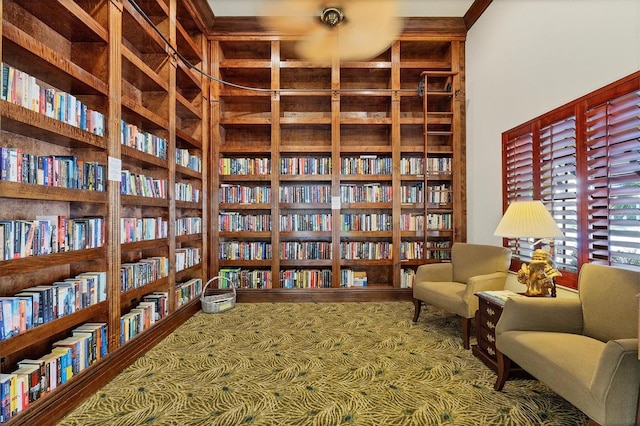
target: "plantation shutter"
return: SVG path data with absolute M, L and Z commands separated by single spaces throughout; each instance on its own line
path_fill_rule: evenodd
M 557 224 L 565 236 L 554 240 L 554 260 L 558 269 L 577 272 L 578 255 L 577 250 L 578 227 L 577 196 L 578 189 L 576 157 L 576 123 L 575 116 L 570 116 L 540 129 L 539 143 L 540 151 L 540 199 L 551 213 Z
M 640 256 L 638 249 L 640 238 L 640 92 L 635 91 L 587 110 L 587 132 L 586 145 L 587 153 L 588 253 L 588 262 L 606 264 L 623 267 L 631 265 L 640 266 Z
M 517 200 L 532 200 L 534 193 L 534 166 L 533 133 L 528 132 L 519 136 L 509 139 L 504 146 L 505 170 L 505 185 L 508 205 Z M 507 247 L 511 249 L 514 255 L 523 260 L 531 259 L 533 247 L 528 243 L 526 239 L 513 239 L 508 239 Z

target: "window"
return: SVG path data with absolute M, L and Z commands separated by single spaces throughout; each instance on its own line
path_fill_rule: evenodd
M 563 275 L 557 280 L 558 284 L 577 288 L 577 276 L 581 265 L 585 263 L 597 263 L 626 268 L 640 270 L 640 72 L 639 72 L 503 133 L 504 207 L 516 200 L 539 199 L 546 205 L 565 235 L 554 241 L 554 262 Z M 511 248 L 518 259 L 512 266 L 517 270 L 520 262 L 529 262 L 533 248 L 526 239 L 505 239 L 505 246 Z

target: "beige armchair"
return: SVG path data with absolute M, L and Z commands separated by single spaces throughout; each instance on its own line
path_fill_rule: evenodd
M 511 257 L 511 250 L 501 247 L 463 243 L 454 243 L 451 249 L 451 263 L 438 263 L 422 265 L 417 270 L 413 286 L 413 298 L 415 309 L 413 321 L 417 322 L 421 310 L 422 302 L 436 306 L 446 311 L 462 317 L 462 333 L 463 347 L 468 350 L 471 331 L 471 322 L 478 308 L 478 299 L 475 293 L 490 290 L 502 290 L 505 284 Z
M 640 292 L 640 272 L 593 264 L 586 264 L 581 269 L 579 277 L 579 298 L 512 298 L 507 300 L 496 329 L 496 346 L 498 350 L 498 376 L 495 386 L 496 391 L 503 388 L 513 362 L 539 380 L 583 412 L 594 422 L 603 425 L 631 425 L 636 423 L 636 408 L 640 378 L 640 362 L 638 358 L 638 326 L 635 295 Z

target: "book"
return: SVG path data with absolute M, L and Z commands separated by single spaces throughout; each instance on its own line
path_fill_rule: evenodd
M 0 423 L 8 421 L 12 416 L 11 408 L 12 394 L 12 387 L 15 387 L 16 374 L 8 374 L 0 373 Z
M 44 396 L 49 390 L 48 376 L 45 372 L 46 370 L 45 365 L 45 361 L 41 359 L 24 359 L 18 362 L 18 367 L 20 368 L 28 366 L 36 366 L 39 371 L 38 375 L 39 379 L 39 393 L 40 397 Z
M 27 408 L 34 401 L 31 389 L 32 383 L 38 384 L 39 380 L 38 374 L 35 373 L 39 371 L 39 367 L 33 365 L 19 368 L 11 373 L 16 375 L 17 379 L 16 382 L 17 386 L 18 406 L 18 411 L 21 411 Z
M 86 367 L 83 363 L 83 355 L 84 357 L 83 349 L 84 341 L 83 337 L 79 336 L 71 336 L 53 343 L 53 347 L 52 351 L 58 349 L 62 348 L 70 350 L 71 363 L 71 367 L 72 375 L 77 374 L 81 371 Z
M 483 291 L 478 293 L 478 295 L 482 295 L 496 302 L 502 306 L 508 298 L 513 297 L 526 297 L 510 290 L 506 290 Z
M 12 372 L 18 376 L 23 375 L 27 378 L 26 382 L 26 386 L 28 390 L 28 396 L 27 394 L 28 402 L 22 405 L 28 406 L 31 403 L 37 400 L 41 397 L 40 386 L 41 377 L 40 376 L 40 369 L 39 365 L 35 365 L 25 365 Z

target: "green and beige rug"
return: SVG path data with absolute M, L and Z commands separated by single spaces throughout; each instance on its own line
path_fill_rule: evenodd
M 387 303 L 327 303 L 237 304 L 234 309 L 220 314 L 198 313 L 66 417 L 59 426 L 88 425 L 319 425 L 563 425 L 587 425 L 588 418 L 536 380 L 510 380 L 502 393 L 493 391 L 494 373 L 461 346 L 459 319 L 438 310 L 425 307 L 417 324 L 412 323 L 413 305 L 408 302 Z

